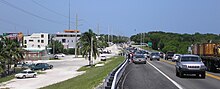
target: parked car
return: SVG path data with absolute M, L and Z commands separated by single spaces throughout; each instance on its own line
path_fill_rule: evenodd
M 107 59 L 105 55 L 102 55 L 101 57 L 101 61 L 106 61 L 106 59 Z
M 37 75 L 37 73 L 31 70 L 25 70 L 15 75 L 16 78 L 24 78 L 31 77 L 35 78 Z
M 206 67 L 203 63 L 200 57 L 196 55 L 181 55 L 178 59 L 176 63 L 176 76 L 183 77 L 185 73 L 186 74 L 196 74 L 196 76 L 201 77 L 199 76 L 200 74 L 202 78 L 205 78 L 206 74 Z
M 41 70 L 52 69 L 53 67 L 53 65 L 50 65 L 46 63 L 38 63 L 29 67 L 31 68 L 29 69 L 34 70 Z
M 172 59 L 172 57 L 173 57 L 175 53 L 173 52 L 167 52 L 165 56 L 165 60 Z
M 62 53 L 58 54 L 55 54 L 55 56 L 60 57 L 65 57 L 66 55 Z
M 133 63 L 137 64 L 138 63 L 146 64 L 146 59 L 144 55 L 142 54 L 135 54 L 133 58 Z
M 56 55 L 54 55 L 54 59 L 58 59 L 58 56 Z
M 180 55 L 181 54 L 174 54 L 173 58 L 172 59 L 173 62 L 176 62 Z
M 152 52 L 150 56 L 150 60 L 153 61 L 151 60 L 156 60 L 160 61 L 160 54 L 157 52 Z

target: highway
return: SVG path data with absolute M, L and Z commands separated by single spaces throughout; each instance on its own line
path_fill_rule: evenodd
M 145 64 L 139 64 L 129 63 L 129 64 L 126 68 L 125 73 L 123 77 L 125 77 L 121 80 L 120 87 L 122 89 L 220 89 L 220 78 L 219 73 L 208 73 L 207 71 L 206 77 L 205 79 L 199 78 L 192 75 L 186 76 L 184 78 L 180 78 L 176 76 L 175 71 L 175 67 L 174 62 L 166 61 L 162 59 L 160 60 L 162 61 L 149 61 Z

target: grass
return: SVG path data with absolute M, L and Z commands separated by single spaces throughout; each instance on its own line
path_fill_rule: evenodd
M 45 87 L 41 88 L 42 89 L 93 89 L 101 83 L 102 83 L 103 79 L 116 67 L 121 63 L 122 63 L 123 60 L 124 62 L 124 57 L 116 57 L 109 59 L 112 60 L 105 64 L 105 66 L 101 67 L 89 67 L 81 68 L 81 70 L 85 70 L 86 72 L 83 74 L 73 78 L 67 80 L 62 82 Z
M 37 74 L 46 74 L 46 72 L 44 72 L 38 71 Z
M 10 80 L 16 78 L 14 76 L 16 75 L 11 75 L 6 77 L 0 78 L 0 83 L 2 83 Z
M 62 60 L 60 58 L 54 59 L 56 58 L 49 58 L 49 60 Z

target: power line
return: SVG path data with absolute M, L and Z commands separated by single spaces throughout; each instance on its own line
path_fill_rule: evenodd
M 32 0 L 32 2 L 41 7 L 57 15 L 67 18 L 69 18 L 69 17 L 55 11 L 51 9 L 50 9 L 43 5 L 34 0 Z
M 64 24 L 50 19 L 45 18 L 30 12 L 16 6 L 4 0 L 1 0 L 0 2 L 9 6 L 22 12 L 35 17 L 49 22 L 59 24 L 66 25 L 68 24 Z

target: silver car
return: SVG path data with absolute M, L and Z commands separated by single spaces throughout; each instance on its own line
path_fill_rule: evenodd
M 160 53 L 158 52 L 153 52 L 150 54 L 150 58 L 151 62 L 153 60 L 158 60 L 159 62 L 160 58 Z
M 138 64 L 136 63 L 141 63 L 146 64 L 146 59 L 144 55 L 142 54 L 135 54 L 133 58 L 133 63 Z
M 195 55 L 181 55 L 177 60 L 176 64 L 175 68 L 176 66 L 176 76 L 183 77 L 185 73 L 186 74 L 196 74 L 196 76 L 203 78 L 205 78 L 206 74 L 205 76 L 206 72 L 206 67 L 199 56 Z

